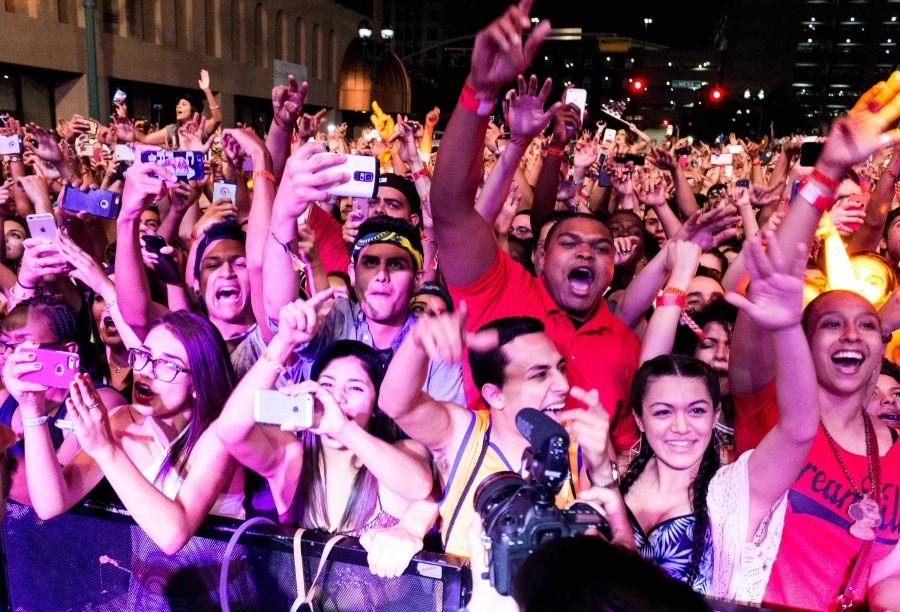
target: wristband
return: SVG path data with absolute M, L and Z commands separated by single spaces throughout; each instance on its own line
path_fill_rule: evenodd
M 253 173 L 253 178 L 254 180 L 258 177 L 266 179 L 277 185 L 276 179 L 273 173 L 268 170 L 264 169 L 262 170 L 255 170 Z
M 618 468 L 615 462 L 611 460 L 610 465 L 612 476 L 608 482 L 592 483 L 594 486 L 602 488 L 613 489 L 617 488 L 619 483 L 619 475 Z
M 556 148 L 549 145 L 546 150 L 546 154 L 550 156 L 558 157 L 562 157 L 565 152 L 564 148 Z
M 411 179 L 414 181 L 418 180 L 422 178 L 427 178 L 429 175 L 427 167 L 424 166 L 418 170 L 411 172 Z
M 840 184 L 840 181 L 831 178 L 827 176 L 818 169 L 814 169 L 812 173 L 809 175 L 808 180 L 817 182 L 821 185 L 832 191 L 836 191 Z
M 261 354 L 260 360 L 270 366 L 275 372 L 275 373 L 280 375 L 285 369 L 284 365 L 270 355 L 267 347 Z
M 218 105 L 212 105 L 208 108 L 210 108 L 210 110 L 219 110 L 220 108 L 220 106 Z
M 751 165 L 754 167 L 761 167 L 761 161 L 757 159 L 758 160 L 753 161 Z
M 675 288 L 667 287 L 656 296 L 655 307 L 670 306 L 678 306 L 681 310 L 685 307 L 687 295 L 685 291 Z
M 34 291 L 38 287 L 34 286 L 28 286 L 24 285 L 17 277 L 17 279 L 16 283 L 22 288 L 26 290 Z
M 831 210 L 836 200 L 833 190 L 829 191 L 825 191 L 827 188 L 816 181 L 810 180 L 799 190 L 797 195 L 807 201 L 815 208 L 821 212 L 827 212 Z
M 476 90 L 467 80 L 464 84 L 458 102 L 461 107 L 482 117 L 488 116 L 492 113 L 495 102 L 495 97 Z
M 117 306 L 117 301 L 118 300 L 114 299 L 109 302 L 106 302 L 103 308 L 102 309 L 102 313 L 103 315 L 107 315 L 110 313 L 111 309 Z
M 48 423 L 51 417 L 45 415 L 40 417 L 32 418 L 21 418 L 22 425 L 26 427 L 39 426 L 44 425 Z

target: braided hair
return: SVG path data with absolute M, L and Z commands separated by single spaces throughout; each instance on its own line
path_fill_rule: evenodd
M 703 379 L 712 403 L 717 409 L 720 405 L 720 395 L 717 375 L 704 363 L 693 357 L 677 354 L 668 354 L 659 356 L 644 363 L 635 375 L 631 389 L 630 400 L 633 409 L 638 415 L 642 414 L 644 396 L 652 380 L 666 376 Z M 701 561 L 708 544 L 709 518 L 706 501 L 709 483 L 721 465 L 719 454 L 715 444 L 715 436 L 712 436 L 704 452 L 697 472 L 691 485 L 690 499 L 694 521 L 690 564 L 686 582 L 691 585 L 698 575 Z M 631 463 L 620 484 L 620 490 L 623 497 L 642 474 L 648 463 L 655 455 L 644 433 L 641 433 L 641 451 Z

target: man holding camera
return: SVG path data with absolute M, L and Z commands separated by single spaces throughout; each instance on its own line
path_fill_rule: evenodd
M 463 303 L 458 312 L 419 320 L 395 354 L 382 385 L 379 406 L 407 434 L 427 447 L 432 453 L 445 489 L 441 506 L 443 540 L 448 554 L 469 555 L 465 534 L 474 516 L 473 500 L 479 484 L 491 474 L 506 471 L 517 472 L 521 457 L 530 444 L 517 428 L 516 417 L 523 408 L 533 408 L 566 425 L 572 445 L 569 450 L 569 478 L 562 488 L 558 503 L 573 501 L 580 490 L 593 485 L 614 487 L 617 480 L 605 458 L 609 420 L 596 392 L 570 387 L 565 371 L 565 361 L 538 320 L 526 317 L 514 317 L 493 321 L 476 334 L 466 333 L 467 306 Z M 421 389 L 430 363 L 454 364 L 461 362 L 464 346 L 469 348 L 469 362 L 474 379 L 489 410 L 471 411 L 459 403 L 434 399 Z M 588 408 L 564 410 L 569 394 Z

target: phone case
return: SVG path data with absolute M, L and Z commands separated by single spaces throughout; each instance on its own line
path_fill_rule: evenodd
M 65 210 L 77 212 L 83 211 L 95 216 L 110 219 L 117 219 L 121 206 L 121 194 L 105 190 L 93 189 L 86 192 L 70 186 L 66 186 L 62 205 Z
M 312 395 L 304 394 L 297 396 L 288 396 L 276 390 L 256 390 L 254 398 L 254 420 L 258 423 L 276 426 L 281 426 L 289 420 L 298 427 L 308 428 L 313 426 L 314 416 L 314 399 Z
M 177 179 L 200 180 L 205 177 L 204 164 L 204 156 L 201 152 L 189 151 L 176 151 L 154 150 L 141 152 L 141 162 L 146 163 L 157 163 L 173 174 Z
M 235 181 L 222 180 L 214 182 L 213 197 L 213 201 L 226 198 L 230 200 L 233 205 L 236 205 L 236 193 L 237 187 Z
M 32 238 L 38 238 L 53 241 L 55 238 L 57 230 L 55 218 L 51 213 L 37 213 L 26 216 L 26 221 Z
M 17 136 L 0 136 L 0 155 L 17 155 L 23 153 L 23 145 L 21 137 Z
M 350 180 L 343 184 L 327 189 L 326 192 L 332 195 L 343 197 L 359 197 L 372 198 L 376 196 L 378 189 L 379 168 L 378 167 L 377 158 L 369 156 L 347 155 L 345 163 L 327 169 L 327 173 L 345 173 L 350 176 Z M 332 153 L 319 153 L 310 159 L 315 159 L 322 155 L 335 155 Z
M 362 221 L 368 219 L 368 207 L 369 203 L 367 198 L 361 198 L 353 198 L 351 205 L 351 215 L 354 220 Z
M 80 360 L 79 356 L 75 353 L 38 348 L 34 351 L 36 356 L 35 361 L 42 364 L 42 368 L 34 372 L 24 374 L 20 377 L 24 381 L 40 384 L 49 387 L 66 388 L 74 379 L 75 375 L 79 372 Z

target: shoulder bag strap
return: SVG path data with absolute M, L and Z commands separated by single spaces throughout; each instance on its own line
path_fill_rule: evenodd
M 489 446 L 490 428 L 490 424 L 483 436 L 482 447 L 474 467 L 470 474 L 449 522 L 446 537 L 445 546 L 450 541 L 450 537 L 457 518 L 460 511 L 479 471 Z

